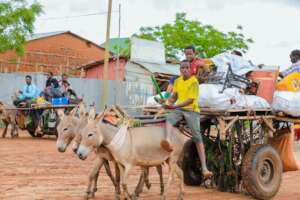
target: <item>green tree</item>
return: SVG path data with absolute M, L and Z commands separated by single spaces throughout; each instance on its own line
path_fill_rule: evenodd
M 231 50 L 238 49 L 245 53 L 249 47 L 248 45 L 254 41 L 250 38 L 246 38 L 242 32 L 242 26 L 237 26 L 237 32 L 232 32 L 224 33 L 218 30 L 210 25 L 205 25 L 198 21 L 194 20 L 188 20 L 185 13 L 177 13 L 174 23 L 170 24 L 169 23 L 161 26 L 149 27 L 144 27 L 140 28 L 139 33 L 133 35 L 134 36 L 145 39 L 163 42 L 166 49 L 166 54 L 167 58 L 178 58 L 184 48 L 189 45 L 194 45 L 199 55 L 203 57 L 211 57 L 217 54 L 227 51 Z
M 34 23 L 38 15 L 42 13 L 42 6 L 36 2 L 29 5 L 25 0 L 1 0 L 0 5 L 0 53 L 4 52 L 8 50 L 15 50 L 19 56 L 24 54 L 24 43 L 26 42 L 26 38 L 33 33 L 34 27 Z

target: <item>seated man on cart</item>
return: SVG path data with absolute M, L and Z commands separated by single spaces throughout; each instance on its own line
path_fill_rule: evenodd
M 196 145 L 197 151 L 201 162 L 202 172 L 204 177 L 207 178 L 212 176 L 212 172 L 207 169 L 206 162 L 205 150 L 203 141 L 202 136 L 200 132 L 200 111 L 198 103 L 198 99 L 199 85 L 198 81 L 196 77 L 192 75 L 191 68 L 191 63 L 187 60 L 181 61 L 180 68 L 181 76 L 175 80 L 174 87 L 172 92 L 172 96 L 168 100 L 168 104 L 165 104 L 166 100 L 164 99 L 160 99 L 160 103 L 163 104 L 164 108 L 172 110 L 172 112 L 167 116 L 166 129 L 166 139 L 161 141 L 161 145 L 166 151 L 170 152 L 173 150 L 172 145 L 169 138 L 170 138 L 176 124 L 183 119 L 184 119 L 191 130 L 192 138 Z
M 72 104 L 76 104 L 80 102 L 81 100 L 77 95 L 76 93 L 71 86 L 70 82 L 69 82 L 67 74 L 62 74 L 62 79 L 59 81 L 60 91 L 62 95 L 63 96 L 68 98 L 70 103 Z
M 18 90 L 17 92 L 16 99 L 15 98 L 13 102 L 16 107 L 20 106 L 23 102 L 23 104 L 26 104 L 30 102 L 34 99 L 40 96 L 41 92 L 41 90 L 36 86 L 32 83 L 32 78 L 30 75 L 26 75 L 25 79 L 26 83 L 22 90 Z
M 282 78 L 283 78 L 291 74 L 296 72 L 300 73 L 300 50 L 293 50 L 290 55 L 290 59 L 292 64 L 289 68 L 283 71 L 278 75 Z
M 45 87 L 44 92 L 46 100 L 49 101 L 52 99 L 50 98 L 62 97 L 62 94 L 60 90 L 60 86 L 59 83 L 56 78 L 53 77 L 53 73 L 51 72 L 50 72 L 46 74 L 47 78 Z

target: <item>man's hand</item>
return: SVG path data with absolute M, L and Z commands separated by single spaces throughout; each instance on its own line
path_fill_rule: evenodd
M 178 108 L 176 106 L 172 105 L 163 104 L 163 108 L 172 110 Z
M 162 104 L 163 104 L 167 101 L 165 99 L 161 99 L 161 98 L 154 97 L 154 99 L 157 103 Z
M 196 65 L 199 67 L 203 67 L 205 63 L 203 62 L 205 61 L 201 60 L 197 59 L 196 61 Z

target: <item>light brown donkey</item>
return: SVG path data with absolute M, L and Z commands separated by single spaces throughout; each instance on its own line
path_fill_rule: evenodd
M 84 111 L 83 104 L 79 105 L 80 114 L 79 118 L 75 116 L 76 112 L 76 108 L 72 110 L 69 115 L 65 115 L 62 110 L 58 111 L 58 114 L 60 118 L 60 122 L 57 128 L 58 134 L 57 147 L 60 152 L 64 152 L 73 139 L 74 143 L 72 147 L 74 152 L 76 152 L 78 144 L 81 138 L 79 133 L 82 128 L 87 124 L 88 118 Z M 119 170 L 113 158 L 107 149 L 104 147 L 100 148 L 96 151 L 97 159 L 93 168 L 89 176 L 88 187 L 85 195 L 85 199 L 92 198 L 97 190 L 97 181 L 99 174 L 99 172 L 104 164 L 106 171 L 112 182 L 115 187 L 116 199 L 119 199 L 120 193 L 120 179 Z M 148 168 L 142 174 L 138 185 L 136 188 L 136 195 L 139 195 L 142 191 L 143 186 L 145 181 L 147 187 L 149 189 L 151 185 L 148 179 Z M 116 169 L 116 178 L 114 178 L 111 172 L 108 161 L 112 161 L 115 165 Z M 91 107 L 89 114 L 89 119 L 94 121 L 95 115 L 95 110 Z M 161 179 L 161 193 L 163 190 L 162 169 L 160 165 L 157 169 L 159 172 Z
M 119 129 L 103 122 L 103 115 L 95 117 L 97 118 L 93 121 L 89 121 L 86 127 L 82 128 L 82 139 L 77 153 L 80 159 L 86 159 L 93 150 L 98 149 L 103 145 L 107 147 L 118 164 L 120 171 L 122 188 L 126 199 L 134 199 L 138 198 L 134 195 L 129 194 L 127 187 L 127 182 L 129 173 L 134 166 L 148 167 L 160 165 L 166 161 L 169 166 L 170 171 L 169 173 L 168 180 L 165 191 L 161 195 L 161 199 L 166 199 L 166 194 L 170 185 L 175 172 L 180 180 L 180 182 L 178 199 L 183 199 L 184 190 L 183 175 L 182 170 L 178 167 L 177 162 L 181 154 L 184 144 L 189 139 L 176 129 L 172 135 L 171 142 L 174 150 L 171 152 L 166 152 L 160 145 L 160 141 L 165 138 L 165 128 L 155 126 L 135 128 L 128 128 L 126 123 Z
M 0 121 L 1 119 L 5 126 L 5 128 L 2 134 L 2 136 L 4 139 L 7 133 L 8 127 L 10 124 L 11 126 L 11 131 L 10 133 L 12 138 L 17 137 L 18 137 L 18 128 L 16 120 L 17 115 L 17 111 L 15 106 L 9 105 L 2 102 L 0 102 Z

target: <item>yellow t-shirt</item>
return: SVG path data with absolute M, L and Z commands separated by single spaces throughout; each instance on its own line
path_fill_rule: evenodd
M 187 100 L 188 99 L 192 99 L 194 100 L 193 103 L 187 106 L 183 107 L 183 109 L 184 109 L 196 112 L 200 112 L 198 102 L 199 84 L 197 79 L 193 76 L 187 80 L 184 80 L 182 76 L 180 76 L 180 77 L 176 79 L 174 85 L 173 92 L 176 93 L 178 98 L 176 103 L 179 104 L 180 104 Z

